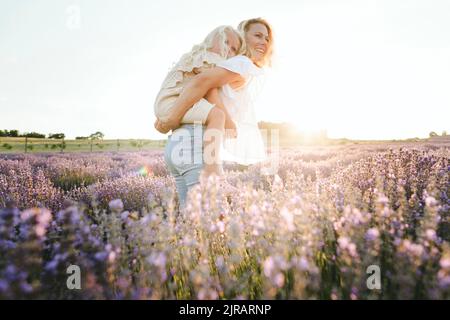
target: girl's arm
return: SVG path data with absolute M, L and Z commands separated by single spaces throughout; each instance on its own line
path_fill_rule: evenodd
M 226 84 L 231 84 L 235 82 L 242 82 L 242 77 L 237 73 L 232 72 L 226 69 L 217 67 L 206 70 L 197 75 L 187 83 L 182 92 L 176 101 L 168 120 L 169 121 L 163 122 L 163 126 L 171 130 L 178 128 L 186 112 L 197 102 L 207 94 L 210 89 L 221 87 Z
M 204 98 L 209 102 L 222 110 L 225 114 L 225 122 L 226 136 L 234 139 L 237 135 L 237 129 L 235 124 L 228 112 L 227 108 L 224 105 L 219 95 L 219 88 L 214 88 L 209 90 Z M 167 127 L 166 127 L 164 123 L 157 118 L 154 124 L 156 129 L 160 132 L 165 134 L 171 130 Z

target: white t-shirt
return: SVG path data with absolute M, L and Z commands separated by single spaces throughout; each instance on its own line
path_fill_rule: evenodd
M 246 56 L 239 55 L 221 62 L 217 63 L 217 66 L 239 74 L 245 79 L 245 84 L 239 88 L 235 89 L 228 85 L 223 86 L 220 90 L 220 96 L 231 117 L 236 124 L 237 130 L 237 139 L 226 139 L 221 152 L 222 160 L 236 162 L 245 165 L 253 164 L 267 159 L 267 155 L 263 139 L 260 131 L 258 127 L 254 103 L 260 90 L 261 83 L 264 73 L 263 69 L 258 67 Z

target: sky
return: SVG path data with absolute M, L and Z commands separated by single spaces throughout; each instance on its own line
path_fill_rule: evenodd
M 153 103 L 163 80 L 173 63 L 219 25 L 229 24 L 236 27 L 241 20 L 263 16 L 274 28 L 275 52 L 273 68 L 267 70 L 265 85 L 256 105 L 257 118 L 262 121 L 290 122 L 300 131 L 310 132 L 326 130 L 330 138 L 373 139 L 400 139 L 416 137 L 425 138 L 432 131 L 450 130 L 450 1 L 444 0 L 331 0 L 223 1 L 199 0 L 129 0 L 0 0 L 0 129 L 17 129 L 22 132 L 65 133 L 67 138 L 86 136 L 97 131 L 103 132 L 106 139 L 124 138 L 159 139 L 166 137 L 154 129 Z

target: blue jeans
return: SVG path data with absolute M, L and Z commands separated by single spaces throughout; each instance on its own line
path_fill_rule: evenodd
M 203 158 L 203 138 L 204 126 L 200 124 L 183 124 L 182 126 L 172 132 L 165 147 L 164 158 L 170 172 L 175 179 L 175 182 L 180 204 L 180 207 L 185 207 L 186 203 L 187 194 L 190 189 L 199 182 L 199 177 L 204 165 Z

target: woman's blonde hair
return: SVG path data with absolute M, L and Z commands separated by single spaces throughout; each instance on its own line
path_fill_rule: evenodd
M 239 32 L 231 26 L 225 25 L 216 28 L 209 33 L 206 37 L 203 42 L 193 47 L 190 53 L 192 57 L 196 54 L 205 52 L 212 48 L 216 39 L 216 37 L 219 44 L 220 51 L 219 55 L 226 59 L 228 58 L 229 52 L 228 40 L 227 35 L 227 31 L 233 33 L 238 37 L 240 44 L 240 48 L 238 48 L 238 53 L 236 54 L 241 54 L 244 41 Z
M 240 22 L 238 26 L 238 30 L 241 34 L 241 35 L 244 40 L 241 50 L 246 57 L 252 58 L 252 53 L 250 49 L 246 44 L 245 39 L 245 34 L 249 31 L 251 24 L 260 24 L 264 25 L 267 29 L 269 39 L 268 44 L 267 50 L 263 60 L 263 65 L 271 65 L 273 52 L 273 31 L 271 26 L 265 19 L 261 18 L 255 18 L 246 20 Z

